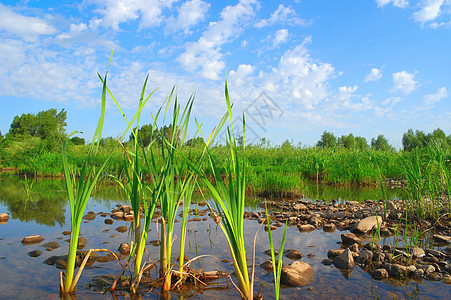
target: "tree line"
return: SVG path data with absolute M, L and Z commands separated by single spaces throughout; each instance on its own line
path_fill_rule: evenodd
M 52 109 L 41 111 L 35 114 L 30 113 L 19 116 L 15 116 L 8 131 L 4 137 L 0 131 L 0 141 L 3 146 L 10 144 L 15 141 L 25 141 L 32 138 L 44 141 L 44 148 L 54 148 L 60 145 L 65 138 L 67 138 L 66 127 L 67 111 Z M 364 150 L 371 149 L 383 151 L 395 151 L 395 148 L 390 144 L 385 136 L 381 134 L 371 139 L 370 143 L 363 137 L 355 136 L 351 133 L 337 137 L 332 132 L 324 131 L 315 146 L 322 148 L 332 148 L 336 147 L 350 149 Z M 410 151 L 417 148 L 424 148 L 432 142 L 438 140 L 446 144 L 451 146 L 451 135 L 447 136 L 443 130 L 437 128 L 431 133 L 424 133 L 423 131 L 410 129 L 402 135 L 402 146 L 404 151 Z M 162 143 L 160 135 L 153 137 L 150 129 L 151 124 L 141 126 L 137 136 L 130 134 L 129 138 L 129 142 L 133 141 L 137 137 L 145 147 L 155 139 L 157 143 Z M 163 125 L 160 130 L 163 136 L 171 136 L 174 129 L 170 126 Z M 202 138 L 196 137 L 185 142 L 191 146 L 198 146 L 203 144 Z M 112 137 L 103 138 L 101 144 L 104 146 L 116 145 L 117 141 Z M 71 138 L 71 142 L 75 145 L 83 145 L 86 143 L 85 139 L 76 136 Z M 271 144 L 267 139 L 263 138 L 252 146 L 261 147 L 267 147 Z M 287 140 L 281 146 L 291 145 Z

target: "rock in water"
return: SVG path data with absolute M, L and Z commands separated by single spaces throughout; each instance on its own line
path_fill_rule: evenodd
M 9 219 L 9 215 L 6 213 L 0 213 L 0 224 L 5 224 L 7 223 Z
M 355 262 L 353 257 L 352 252 L 349 248 L 346 248 L 343 253 L 339 255 L 333 259 L 333 263 L 337 269 L 350 269 L 354 267 L 355 266 Z
M 128 255 L 130 252 L 130 245 L 126 244 L 128 243 L 123 243 L 119 246 L 118 250 L 121 254 L 126 255 Z
M 372 230 L 377 228 L 378 225 L 381 229 L 383 220 L 381 216 L 371 216 L 361 220 L 357 225 L 356 228 L 357 231 L 365 233 Z
M 296 261 L 291 264 L 282 268 L 281 277 L 281 283 L 285 284 L 285 285 L 293 287 L 298 286 L 305 286 L 309 284 L 314 281 L 314 273 L 312 267 L 308 264 L 304 262 L 300 261 Z
M 22 243 L 23 244 L 36 244 L 41 242 L 45 239 L 43 237 L 39 235 L 34 235 L 36 236 L 30 236 L 23 238 Z

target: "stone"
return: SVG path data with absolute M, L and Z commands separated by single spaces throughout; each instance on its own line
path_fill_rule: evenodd
M 445 284 L 450 285 L 451 285 L 451 275 L 447 274 L 443 275 L 442 279 Z
M 29 252 L 28 251 L 28 255 L 31 257 L 38 257 L 43 253 L 39 250 L 34 250 Z
M 6 224 L 9 220 L 9 215 L 6 213 L 0 213 L 0 224 Z
M 320 226 L 321 225 L 321 221 L 320 217 L 319 217 L 315 215 L 311 216 L 311 217 L 309 221 L 309 224 L 314 226 L 315 228 Z
M 389 275 L 386 269 L 382 268 L 378 268 L 380 269 L 376 269 L 373 271 L 371 273 L 372 278 L 376 279 L 377 280 L 381 280 L 389 277 Z
M 122 219 L 124 217 L 124 213 L 121 211 L 116 211 L 118 212 L 114 212 L 111 217 L 114 219 Z
M 421 248 L 417 246 L 413 246 L 411 249 L 410 254 L 415 258 L 423 257 L 425 255 L 425 251 Z
M 397 264 L 391 264 L 390 276 L 394 278 L 402 278 L 406 276 L 407 274 L 407 269 L 405 266 Z
M 321 261 L 322 264 L 328 266 L 332 264 L 332 260 L 330 259 L 326 259 L 328 258 L 324 259 Z
M 332 258 L 331 259 L 336 257 L 343 253 L 346 250 L 344 249 L 330 249 L 332 250 L 328 250 L 327 254 L 328 258 Z
M 71 231 L 63 231 L 63 235 L 70 235 L 71 233 Z
M 435 267 L 431 265 L 416 265 L 416 268 L 419 269 L 423 270 L 424 274 L 427 275 L 431 273 L 435 272 Z
M 286 249 L 288 250 L 284 250 L 283 254 L 288 258 L 294 260 L 299 260 L 303 257 L 302 252 L 301 254 L 298 250 L 292 249 Z
M 272 272 L 273 270 L 273 266 L 272 261 L 268 261 L 270 260 L 264 262 L 259 266 L 262 267 L 265 271 L 269 272 Z
M 134 215 L 132 214 L 128 214 L 124 216 L 124 220 L 127 222 L 130 222 L 134 220 Z
M 445 258 L 446 256 L 446 254 L 438 250 L 431 249 L 427 249 L 425 250 L 427 254 L 431 255 L 437 258 Z
M 122 205 L 124 206 L 121 206 L 120 210 L 125 214 L 130 213 L 131 211 L 131 206 L 127 205 Z
M 293 208 L 293 209 L 298 211 L 303 210 L 308 210 L 307 206 L 301 203 L 298 203 L 294 205 Z
M 415 275 L 415 273 L 417 269 L 414 265 L 411 265 L 406 267 L 407 276 L 412 276 L 414 273 Z
M 130 252 L 130 245 L 129 245 L 126 243 L 121 243 L 118 249 L 119 252 L 124 255 L 128 255 Z
M 115 230 L 121 233 L 127 232 L 127 230 L 128 230 L 126 226 L 120 226 L 115 229 Z
M 326 232 L 334 232 L 336 228 L 335 224 L 331 223 L 323 225 L 323 231 Z
M 433 238 L 436 243 L 443 244 L 447 244 L 451 243 L 451 236 L 439 235 L 440 234 L 435 234 L 434 233 Z
M 364 233 L 366 233 L 372 230 L 377 228 L 379 225 L 379 228 L 383 226 L 382 225 L 383 220 L 381 216 L 371 216 L 363 219 L 359 222 L 355 228 L 355 230 Z
M 351 245 L 356 243 L 361 246 L 363 246 L 363 241 L 354 234 L 352 233 L 343 233 L 345 234 L 341 234 L 341 237 L 343 244 L 347 245 Z
M 45 239 L 40 235 L 33 235 L 35 236 L 30 236 L 23 238 L 22 243 L 23 244 L 37 244 L 43 241 Z
M 314 281 L 314 273 L 312 267 L 308 264 L 304 262 L 300 261 L 296 261 L 291 264 L 283 267 L 281 274 L 281 283 L 291 287 L 304 286 L 308 285 Z
M 360 251 L 359 255 L 356 259 L 355 262 L 359 263 L 360 264 L 367 264 L 371 262 L 373 257 L 373 253 L 370 250 L 364 249 L 361 251 Z
M 89 213 L 82 217 L 82 219 L 90 221 L 95 219 L 96 215 L 94 212 L 89 212 Z
M 305 225 L 298 225 L 298 230 L 301 232 L 310 232 L 315 230 L 316 229 L 313 225 L 309 224 Z
M 350 269 L 354 267 L 355 265 L 355 263 L 352 252 L 349 248 L 346 248 L 343 253 L 337 256 L 333 259 L 333 263 L 337 269 Z
M 269 256 L 271 256 L 271 249 L 267 249 L 269 250 L 265 250 L 264 253 Z M 279 253 L 279 250 L 278 252 L 275 248 L 274 250 L 274 254 L 276 257 Z
M 109 225 L 113 224 L 114 220 L 112 219 L 105 219 L 104 222 L 105 224 Z
M 43 247 L 47 248 L 48 251 L 52 251 L 51 250 L 59 248 L 61 246 L 59 242 L 55 241 L 51 241 L 51 242 L 46 243 L 42 245 Z

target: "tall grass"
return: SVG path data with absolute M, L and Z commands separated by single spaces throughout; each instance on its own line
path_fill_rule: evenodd
M 161 191 L 161 185 L 155 185 L 156 181 L 152 181 L 153 186 L 149 188 L 146 184 L 145 180 L 146 174 L 155 175 L 151 171 L 147 160 L 147 156 L 149 151 L 145 149 L 139 138 L 139 129 L 141 113 L 144 107 L 152 95 L 156 90 L 152 91 L 145 99 L 145 92 L 148 80 L 148 75 L 143 85 L 137 111 L 131 121 L 129 121 L 109 89 L 108 90 L 111 97 L 122 114 L 127 124 L 127 128 L 121 138 L 122 139 L 131 127 L 136 126 L 132 130 L 134 145 L 132 151 L 127 151 L 121 142 L 124 153 L 123 167 L 126 184 L 123 184 L 121 179 L 116 176 L 116 181 L 126 193 L 134 213 L 133 228 L 134 238 L 128 262 L 134 257 L 134 269 L 132 281 L 130 288 L 132 293 L 136 293 L 142 273 L 142 263 L 145 246 L 147 238 L 147 234 Z M 141 211 L 144 215 L 144 224 L 141 224 Z M 150 191 L 150 198 L 147 192 L 148 187 Z M 152 129 L 156 128 L 154 123 Z
M 246 172 L 245 174 L 246 162 L 244 157 L 245 149 L 245 117 L 243 112 L 243 143 L 239 148 L 235 134 L 232 113 L 232 106 L 230 100 L 226 81 L 225 86 L 225 95 L 228 111 L 228 117 L 230 121 L 230 126 L 227 126 L 226 135 L 227 146 L 229 151 L 229 155 L 227 163 L 225 166 L 227 180 L 223 179 L 219 170 L 218 165 L 211 151 L 207 147 L 208 159 L 209 163 L 214 180 L 214 186 L 203 173 L 198 170 L 198 172 L 209 189 L 211 193 L 220 218 L 218 222 L 226 237 L 238 281 L 238 287 L 243 299 L 253 299 L 253 286 L 249 278 L 244 236 L 243 219 L 245 199 L 246 183 Z M 226 118 L 223 118 L 217 129 L 211 136 L 216 136 L 224 124 Z
M 71 214 L 71 234 L 67 262 L 66 273 L 61 288 L 63 294 L 73 292 L 80 274 L 77 275 L 74 281 L 74 275 L 76 255 L 82 217 L 92 192 L 108 161 L 108 159 L 104 161 L 102 165 L 97 170 L 92 164 L 92 158 L 96 155 L 101 137 L 104 123 L 106 103 L 106 92 L 107 72 L 103 79 L 102 97 L 101 106 L 101 114 L 88 152 L 85 158 L 84 163 L 81 169 L 76 169 L 76 173 L 71 174 L 66 151 L 67 143 L 67 139 L 64 141 L 62 153 L 65 181 L 69 199 Z M 113 54 L 111 52 L 110 63 Z M 73 185 L 76 181 L 76 187 Z M 76 177 L 78 174 L 78 180 Z

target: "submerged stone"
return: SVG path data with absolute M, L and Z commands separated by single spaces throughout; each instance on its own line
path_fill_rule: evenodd
M 300 286 L 305 286 L 309 284 L 314 281 L 314 273 L 312 267 L 308 264 L 304 262 L 300 261 L 296 261 L 291 264 L 282 268 L 281 278 L 281 282 L 285 285 L 293 287 Z
M 33 236 L 29 236 L 22 239 L 22 244 L 36 244 L 41 242 L 45 239 L 40 235 L 35 235 Z

